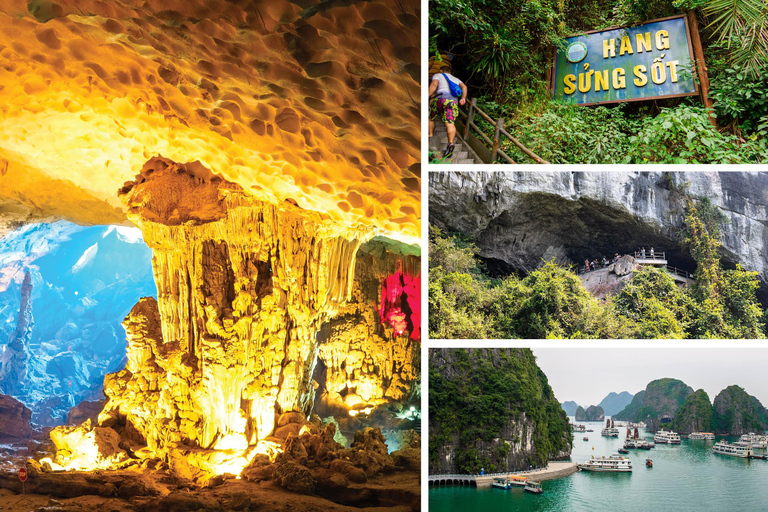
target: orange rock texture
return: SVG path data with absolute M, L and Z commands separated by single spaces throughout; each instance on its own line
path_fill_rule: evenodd
M 221 0 L 55 0 L 3 0 L 0 4 L 0 204 L 5 222 L 63 218 L 82 223 L 125 223 L 127 211 L 114 192 L 156 155 L 177 162 L 197 162 L 266 203 L 277 205 L 287 200 L 347 225 L 363 224 L 391 237 L 417 237 L 419 233 L 419 51 L 420 4 L 416 1 L 377 0 L 361 2 L 302 0 L 225 1 Z

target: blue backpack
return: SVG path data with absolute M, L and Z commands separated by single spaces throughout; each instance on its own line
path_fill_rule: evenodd
M 460 86 L 449 79 L 445 73 L 441 73 L 443 77 L 444 77 L 448 84 L 451 95 L 458 98 L 462 96 L 463 92 Z

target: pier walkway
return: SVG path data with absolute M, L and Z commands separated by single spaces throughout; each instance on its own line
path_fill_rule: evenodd
M 512 476 L 522 476 L 527 477 L 534 481 L 543 481 L 567 476 L 574 473 L 578 470 L 578 464 L 574 462 L 549 462 L 546 468 L 520 472 L 508 472 L 480 475 L 466 475 L 458 474 L 436 475 L 429 475 L 428 480 L 428 484 L 437 486 L 444 485 L 473 485 L 479 488 L 491 486 L 492 478 Z

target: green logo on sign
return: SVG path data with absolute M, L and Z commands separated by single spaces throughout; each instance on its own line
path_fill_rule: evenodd
M 580 41 L 576 41 L 569 45 L 566 51 L 566 57 L 569 62 L 573 63 L 577 63 L 583 60 L 587 55 L 587 47 L 585 43 Z

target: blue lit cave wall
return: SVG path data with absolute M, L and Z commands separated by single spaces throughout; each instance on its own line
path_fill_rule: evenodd
M 104 375 L 124 367 L 126 341 L 121 322 L 140 297 L 157 295 L 151 268 L 151 251 L 144 242 L 138 229 L 120 226 L 104 226 L 84 227 L 61 221 L 50 224 L 30 224 L 14 231 L 0 241 L 0 393 L 15 396 L 33 411 L 32 421 L 42 426 L 63 424 L 70 408 L 84 400 L 101 401 Z

